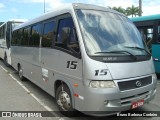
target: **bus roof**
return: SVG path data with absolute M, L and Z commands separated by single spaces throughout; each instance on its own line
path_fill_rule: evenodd
M 46 13 L 32 20 L 28 21 L 24 23 L 19 26 L 17 26 L 14 30 L 30 25 L 34 24 L 38 22 L 40 22 L 44 20 L 46 20 L 59 15 L 65 14 L 65 13 L 73 11 L 75 9 L 82 9 L 97 10 L 106 11 L 118 14 L 124 16 L 123 14 L 109 8 L 95 5 L 80 3 L 71 3 L 73 4 L 68 4 L 58 8 L 52 11 Z
M 26 19 L 11 19 L 6 22 L 26 22 L 28 20 Z
M 16 22 L 23 23 L 27 21 L 27 19 L 11 19 L 5 22 L 2 22 L 2 24 L 0 24 L 0 27 L 4 26 L 7 22 Z
M 156 20 L 160 19 L 160 14 L 156 14 L 156 15 L 142 16 L 141 17 L 129 18 L 134 22 L 145 21 Z

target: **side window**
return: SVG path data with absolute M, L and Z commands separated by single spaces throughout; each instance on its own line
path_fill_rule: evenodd
M 31 38 L 29 44 L 30 46 L 39 47 L 40 42 L 41 28 L 41 24 L 36 24 L 38 25 L 32 26 L 31 34 Z
M 146 42 L 149 49 L 150 51 L 152 46 L 153 40 L 153 28 L 147 28 L 145 32 L 146 32 Z
M 11 30 L 12 32 L 11 28 L 12 22 L 7 22 L 6 37 L 6 44 L 8 49 L 10 47 L 11 35 Z
M 153 27 L 146 27 L 144 28 L 140 28 L 139 30 L 147 45 L 150 51 L 151 51 L 151 46 L 153 42 Z
M 13 32 L 13 38 L 11 39 L 11 43 L 13 46 L 16 45 L 17 37 L 17 30 Z
M 5 29 L 6 25 L 5 25 L 1 27 L 0 30 L 0 38 L 5 38 Z
M 22 29 L 19 29 L 17 34 L 17 38 L 16 45 L 21 45 L 22 37 Z
M 2 32 L 3 30 L 1 26 L 0 31 L 0 38 L 2 38 Z
M 30 33 L 30 28 L 25 28 L 23 31 L 23 38 L 21 44 L 23 46 L 28 46 L 29 37 Z
M 3 36 L 1 35 L 2 33 L 2 28 L 0 28 L 0 38 Z
M 54 33 L 53 35 L 55 27 L 55 22 L 53 21 L 49 21 L 51 22 L 48 22 L 44 24 L 43 35 L 41 45 L 43 47 L 52 47 L 53 39 Z
M 157 42 L 160 43 L 160 23 L 159 21 L 158 30 L 158 37 Z
M 62 48 L 68 49 L 72 49 L 77 52 L 79 52 L 79 47 L 77 39 L 76 31 L 74 25 L 72 17 L 67 17 L 69 18 L 60 19 L 59 21 L 58 30 L 56 43 L 55 45 Z M 69 41 L 67 41 L 67 45 L 63 45 L 66 43 L 63 43 L 62 36 L 62 29 L 66 27 L 69 28 L 70 28 Z

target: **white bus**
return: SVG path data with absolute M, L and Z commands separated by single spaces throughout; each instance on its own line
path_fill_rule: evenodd
M 157 78 L 156 77 L 154 68 L 152 58 L 147 48 L 138 31 L 134 25 L 127 17 L 122 14 L 107 8 L 93 5 L 78 3 L 80 4 L 75 4 L 67 5 L 45 14 L 37 18 L 22 24 L 14 29 L 11 49 L 12 53 L 11 57 L 12 61 L 12 65 L 18 72 L 21 79 L 25 77 L 37 85 L 50 94 L 55 98 L 59 108 L 62 113 L 69 116 L 74 115 L 76 110 L 91 115 L 99 116 L 115 114 L 118 112 L 136 108 L 148 102 L 154 98 L 156 91 Z
M 13 19 L 11 20 L 10 20 L 1 24 L 0 27 L 0 58 L 1 58 L 3 59 L 5 64 L 7 65 L 11 65 L 11 55 L 10 57 L 11 52 L 10 48 L 10 44 L 12 33 L 13 28 L 17 26 L 23 22 L 27 20 L 17 19 Z

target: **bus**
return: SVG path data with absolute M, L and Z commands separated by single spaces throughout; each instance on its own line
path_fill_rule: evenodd
M 160 14 L 156 14 L 156 15 L 143 16 L 141 17 L 131 18 L 131 19 L 137 27 L 146 43 L 149 49 L 152 54 L 152 55 L 154 62 L 155 69 L 156 73 L 160 74 L 160 51 L 159 53 L 160 47 Z
M 78 3 L 74 3 L 72 4 L 61 7 L 34 19 L 26 22 L 17 27 L 13 31 L 13 38 L 11 44 L 11 56 L 13 69 L 16 69 L 21 80 L 25 77 L 54 97 L 61 113 L 67 116 L 71 116 L 76 115 L 76 110 L 89 115 L 98 116 L 102 116 L 115 114 L 121 111 L 125 111 L 139 107 L 153 99 L 155 95 L 157 80 L 151 55 L 148 51 L 144 41 L 142 41 L 140 33 L 132 22 L 124 15 L 108 8 L 94 5 Z
M 17 19 L 13 19 L 11 20 L 10 20 L 6 22 L 1 22 L 0 29 L 0 58 L 3 59 L 5 64 L 7 65 L 11 65 L 11 58 L 10 53 L 11 55 L 10 45 L 11 37 L 13 28 L 17 26 L 23 22 L 27 20 Z

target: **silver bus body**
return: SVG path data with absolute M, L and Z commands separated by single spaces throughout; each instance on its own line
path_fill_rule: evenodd
M 10 20 L 9 20 L 0 25 L 0 58 L 2 58 L 6 63 L 7 64 L 11 65 L 11 55 L 10 55 L 11 53 L 10 44 L 12 33 L 13 28 L 22 23 L 27 20 L 21 19 L 12 19 Z
M 117 50 L 110 53 L 105 51 L 96 51 L 95 48 L 101 49 L 98 47 L 98 43 L 92 42 L 94 38 L 93 32 L 89 33 L 89 31 L 95 29 L 93 28 L 99 24 L 93 26 L 91 30 L 90 27 L 94 18 L 96 23 L 99 20 L 104 19 L 100 12 L 104 12 L 103 14 L 109 15 L 114 17 L 119 16 L 117 22 L 122 22 L 131 25 L 135 32 L 135 27 L 130 22 L 127 17 L 117 12 L 107 8 L 92 5 L 84 4 L 74 4 L 64 7 L 60 8 L 52 12 L 47 13 L 40 17 L 33 20 L 27 22 L 19 26 L 14 29 L 13 33 L 21 29 L 25 29 L 27 26 L 31 27 L 26 29 L 33 29 L 31 25 L 42 24 L 41 30 L 39 38 L 39 45 L 35 47 L 32 47 L 17 45 L 13 43 L 11 51 L 12 66 L 24 76 L 50 94 L 54 97 L 56 97 L 56 91 L 58 87 L 62 84 L 66 84 L 70 91 L 71 95 L 71 103 L 73 108 L 84 113 L 92 115 L 110 115 L 115 113 L 132 109 L 133 103 L 142 100 L 143 104 L 147 103 L 154 98 L 156 91 L 156 85 L 157 81 L 151 56 L 148 56 L 148 54 L 145 50 L 141 50 L 134 48 L 126 48 L 120 51 L 120 54 Z M 44 30 L 43 30 L 47 22 L 53 21 L 58 24 L 54 24 L 55 28 L 53 34 L 53 38 L 57 39 L 60 35 L 57 30 L 61 21 L 68 16 L 68 13 L 73 20 L 74 24 L 74 28 L 76 32 L 80 52 L 75 52 L 69 49 L 64 47 L 60 49 L 59 43 L 55 42 L 51 42 L 52 47 L 43 47 L 43 39 L 47 40 L 43 34 L 45 34 Z M 110 29 L 111 34 L 106 33 L 101 36 L 116 36 L 116 33 L 122 35 L 124 31 L 118 32 L 120 31 L 115 32 L 112 28 L 106 28 L 104 20 L 102 25 L 98 26 L 104 26 L 97 32 L 97 28 L 95 33 L 102 34 L 104 30 Z M 81 18 L 82 14 L 85 15 L 83 19 L 86 18 L 90 21 L 87 25 L 83 24 Z M 97 14 L 97 19 L 91 14 Z M 124 24 L 122 24 L 120 28 L 123 29 Z M 135 43 L 138 44 L 142 42 L 142 40 Z M 139 55 L 131 55 L 135 52 L 135 53 Z M 113 22 L 111 26 L 115 27 Z M 120 38 L 122 36 L 118 36 L 116 39 Z M 89 26 L 89 27 L 85 29 L 85 26 Z M 106 44 L 103 42 L 102 46 Z M 18 70 L 20 66 L 22 69 Z M 101 38 L 103 41 L 103 37 L 98 37 Z M 91 50 L 94 50 L 93 54 Z M 136 32 L 136 34 L 140 35 Z

